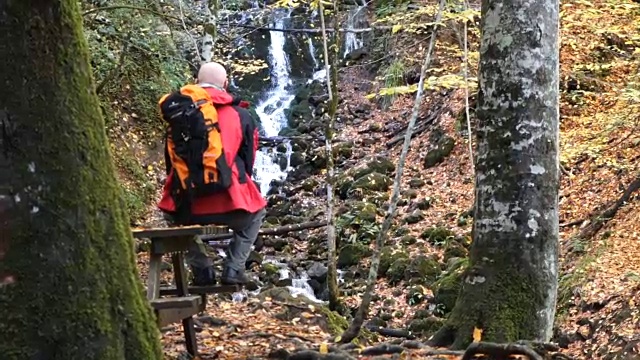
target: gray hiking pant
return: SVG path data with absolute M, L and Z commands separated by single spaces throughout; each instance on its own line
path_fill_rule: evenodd
M 254 213 L 250 213 L 243 210 L 237 210 L 229 213 L 203 216 L 194 216 L 190 223 L 203 225 L 208 224 L 224 225 L 233 231 L 233 237 L 227 250 L 227 255 L 224 266 L 240 271 L 245 270 L 245 263 L 251 252 L 251 248 L 257 239 L 259 231 L 261 227 L 267 211 L 264 208 Z M 202 241 L 198 236 L 194 240 L 190 245 L 185 257 L 188 264 L 194 267 L 203 268 L 214 265 L 212 259 L 208 256 L 204 245 Z

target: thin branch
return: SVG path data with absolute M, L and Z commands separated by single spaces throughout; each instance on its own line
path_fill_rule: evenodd
M 464 45 L 464 58 L 463 62 L 465 87 L 465 110 L 467 127 L 468 137 L 468 143 L 470 160 L 471 172 L 472 176 L 475 177 L 475 165 L 473 153 L 472 136 L 470 120 L 469 99 L 468 71 L 468 19 L 464 18 L 464 34 L 463 39 Z M 464 8 L 465 13 L 468 8 L 467 0 L 463 0 Z
M 100 94 L 101 92 L 108 82 L 116 78 L 121 75 L 124 62 L 129 46 L 129 42 L 124 42 L 121 51 L 119 59 L 115 66 L 103 79 L 96 87 L 96 94 Z
M 83 16 L 102 11 L 107 11 L 121 9 L 127 9 L 140 11 L 145 12 L 161 17 L 175 20 L 180 21 L 180 18 L 170 15 L 161 13 L 157 11 L 147 8 L 135 6 L 125 5 L 119 5 L 115 6 L 110 6 L 94 8 L 86 11 L 83 14 Z
M 329 32 L 333 32 L 337 30 L 332 29 L 321 29 L 299 28 L 281 29 L 269 27 L 262 27 L 253 25 L 233 23 L 223 24 L 229 27 L 247 28 L 248 29 L 262 31 L 274 31 L 296 33 L 315 33 L 319 34 Z M 377 30 L 390 30 L 394 27 L 390 26 L 379 26 L 375 27 L 363 28 L 355 29 L 339 28 L 337 32 L 346 33 L 362 33 L 369 32 Z M 321 21 L 324 16 L 321 13 Z
M 371 264 L 366 287 L 362 299 L 361 304 L 349 328 L 340 336 L 339 343 L 348 343 L 358 336 L 365 318 L 369 311 L 369 307 L 375 287 L 380 260 L 381 248 L 386 240 L 391 223 L 395 213 L 400 192 L 400 186 L 407 154 L 409 150 L 414 128 L 416 123 L 424 91 L 424 83 L 427 71 L 430 65 L 431 57 L 435 44 L 437 29 L 437 25 L 434 26 L 428 48 L 421 69 L 417 92 L 408 127 L 405 134 L 404 143 L 398 162 L 390 205 L 387 210 L 381 229 L 376 238 L 373 259 Z M 446 0 L 439 1 L 439 7 L 435 23 L 439 25 L 445 5 Z
M 196 54 L 198 58 L 199 64 L 202 64 L 203 60 L 200 54 L 197 42 L 189 32 L 187 28 L 186 23 L 184 18 L 183 5 L 182 0 L 178 0 L 179 7 L 180 11 L 180 16 L 181 16 L 180 20 L 182 24 L 183 28 L 185 32 L 190 38 L 193 42 Z
M 325 22 L 323 0 L 318 0 L 323 44 L 323 51 L 325 67 L 325 75 L 330 107 L 329 114 L 324 116 L 327 122 L 325 126 L 325 148 L 327 159 L 326 187 L 327 191 L 327 236 L 328 258 L 328 271 L 327 278 L 329 293 L 329 308 L 336 311 L 339 301 L 339 292 L 337 278 L 337 265 L 336 260 L 337 256 L 336 233 L 334 221 L 334 175 L 335 169 L 333 156 L 332 143 L 334 131 L 334 123 L 336 116 L 338 99 L 337 94 L 332 90 L 337 89 L 337 72 L 336 61 L 337 53 L 333 57 L 333 63 L 330 67 L 330 60 L 328 51 L 326 23 Z M 337 37 L 333 36 L 333 46 L 337 48 Z M 337 8 L 335 1 L 333 1 L 334 7 Z

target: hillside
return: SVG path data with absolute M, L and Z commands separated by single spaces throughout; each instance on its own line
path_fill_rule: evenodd
M 571 1 L 561 3 L 561 230 L 561 263 L 560 292 L 554 341 L 561 345 L 563 354 L 578 359 L 640 359 L 640 261 L 634 252 L 640 245 L 640 179 L 640 4 L 631 0 Z M 429 92 L 421 107 L 420 132 L 414 137 L 403 177 L 401 201 L 385 252 L 370 324 L 409 331 L 419 340 L 428 338 L 439 327 L 453 304 L 470 242 L 473 200 L 473 180 L 464 112 L 464 91 L 444 75 L 461 74 L 461 22 L 453 15 L 438 35 L 429 77 L 439 78 L 440 87 Z M 368 269 L 369 246 L 379 228 L 401 144 L 386 145 L 403 134 L 413 103 L 412 94 L 366 97 L 382 88 L 415 84 L 429 32 L 418 25 L 433 19 L 435 6 L 432 1 L 418 4 L 379 1 L 370 6 L 369 21 L 378 25 L 403 24 L 397 34 L 381 29 L 365 41 L 366 54 L 347 61 L 340 70 L 338 130 L 334 150 L 339 170 L 337 187 L 340 254 L 338 261 L 343 274 L 343 299 L 350 309 L 357 307 Z M 289 294 L 270 263 L 264 262 L 253 271 L 265 292 L 242 302 L 233 302 L 229 296 L 210 297 L 207 315 L 200 319 L 198 338 L 203 359 L 276 356 L 296 348 L 316 347 L 345 328 L 345 319 L 317 304 L 312 306 Z M 301 87 L 291 108 L 297 108 L 298 121 L 291 121 L 290 135 L 299 138 L 296 153 L 299 163 L 280 187 L 282 194 L 269 195 L 268 227 L 322 218 L 324 209 L 324 158 L 319 111 L 324 88 L 314 83 Z M 148 107 L 143 116 L 137 109 L 119 104 L 113 110 L 114 125 L 109 130 L 116 160 L 130 201 L 134 224 L 157 225 L 159 216 L 153 208 L 163 167 L 157 145 L 159 132 Z M 305 270 L 314 279 L 311 268 L 326 259 L 323 230 L 311 230 L 269 242 L 261 255 L 282 258 L 291 269 Z M 162 332 L 166 352 L 172 359 L 185 350 L 179 325 Z M 109 94 L 111 103 L 139 98 L 140 90 L 123 81 Z M 478 29 L 470 26 L 470 78 L 477 73 Z M 186 79 L 187 66 L 171 62 L 171 85 Z M 371 345 L 393 339 L 369 334 L 365 340 Z M 147 256 L 141 251 L 138 258 L 144 278 Z M 316 296 L 322 296 L 322 275 L 318 276 Z M 149 99 L 164 89 L 159 83 Z M 166 57 L 157 66 L 168 65 Z

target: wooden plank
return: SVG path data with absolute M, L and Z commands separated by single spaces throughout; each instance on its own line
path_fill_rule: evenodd
M 199 306 L 201 301 L 201 297 L 197 295 L 193 296 L 171 297 L 156 299 L 150 301 L 150 303 L 154 309 L 159 310 L 163 309 L 180 308 L 194 308 Z
M 228 227 L 220 225 L 205 225 L 203 226 L 195 225 L 193 226 L 185 226 L 161 228 L 133 228 L 132 233 L 134 238 L 163 238 L 179 236 L 209 235 L 224 234 L 230 232 Z
M 151 238 L 150 250 L 152 254 L 165 254 L 169 253 L 187 251 L 190 245 L 195 241 L 195 237 L 192 235 L 180 235 L 175 237 L 167 238 Z
M 197 295 L 208 294 L 235 293 L 242 290 L 242 286 L 238 285 L 214 285 L 210 286 L 188 286 L 188 293 Z M 178 290 L 174 287 L 162 286 L 159 291 L 161 296 L 174 296 L 178 295 Z
M 149 269 L 147 281 L 147 300 L 153 300 L 159 297 L 160 284 L 160 280 L 162 260 L 162 254 L 155 254 L 151 253 L 150 258 Z
M 187 318 L 192 320 L 192 316 L 198 313 L 200 306 L 195 306 L 197 307 L 184 308 L 162 309 L 156 310 L 156 317 L 157 323 L 159 327 L 163 327 L 171 324 L 183 321 L 183 323 L 185 318 Z M 188 350 L 191 354 L 193 351 L 197 351 L 197 347 L 190 350 L 188 345 Z

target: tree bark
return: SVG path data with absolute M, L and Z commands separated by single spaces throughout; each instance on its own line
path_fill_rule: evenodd
M 471 342 L 474 326 L 483 330 L 483 340 L 501 343 L 523 340 L 548 341 L 551 335 L 556 303 L 558 267 L 558 198 L 559 176 L 558 139 L 559 110 L 558 101 L 559 46 L 558 0 L 482 0 L 482 10 L 478 108 L 477 153 L 474 227 L 469 267 L 464 275 L 462 288 L 455 306 L 443 328 L 433 338 L 431 343 L 437 345 L 451 345 L 456 349 L 463 349 Z
M 2 183 L 0 189 L 0 353 L 3 359 L 159 359 L 162 354 L 154 316 L 144 296 L 135 264 L 133 245 L 122 195 L 117 183 L 89 64 L 87 44 L 83 34 L 78 2 L 74 0 L 5 0 L 0 2 L 0 56 L 3 60 L 0 75 L 0 169 Z

